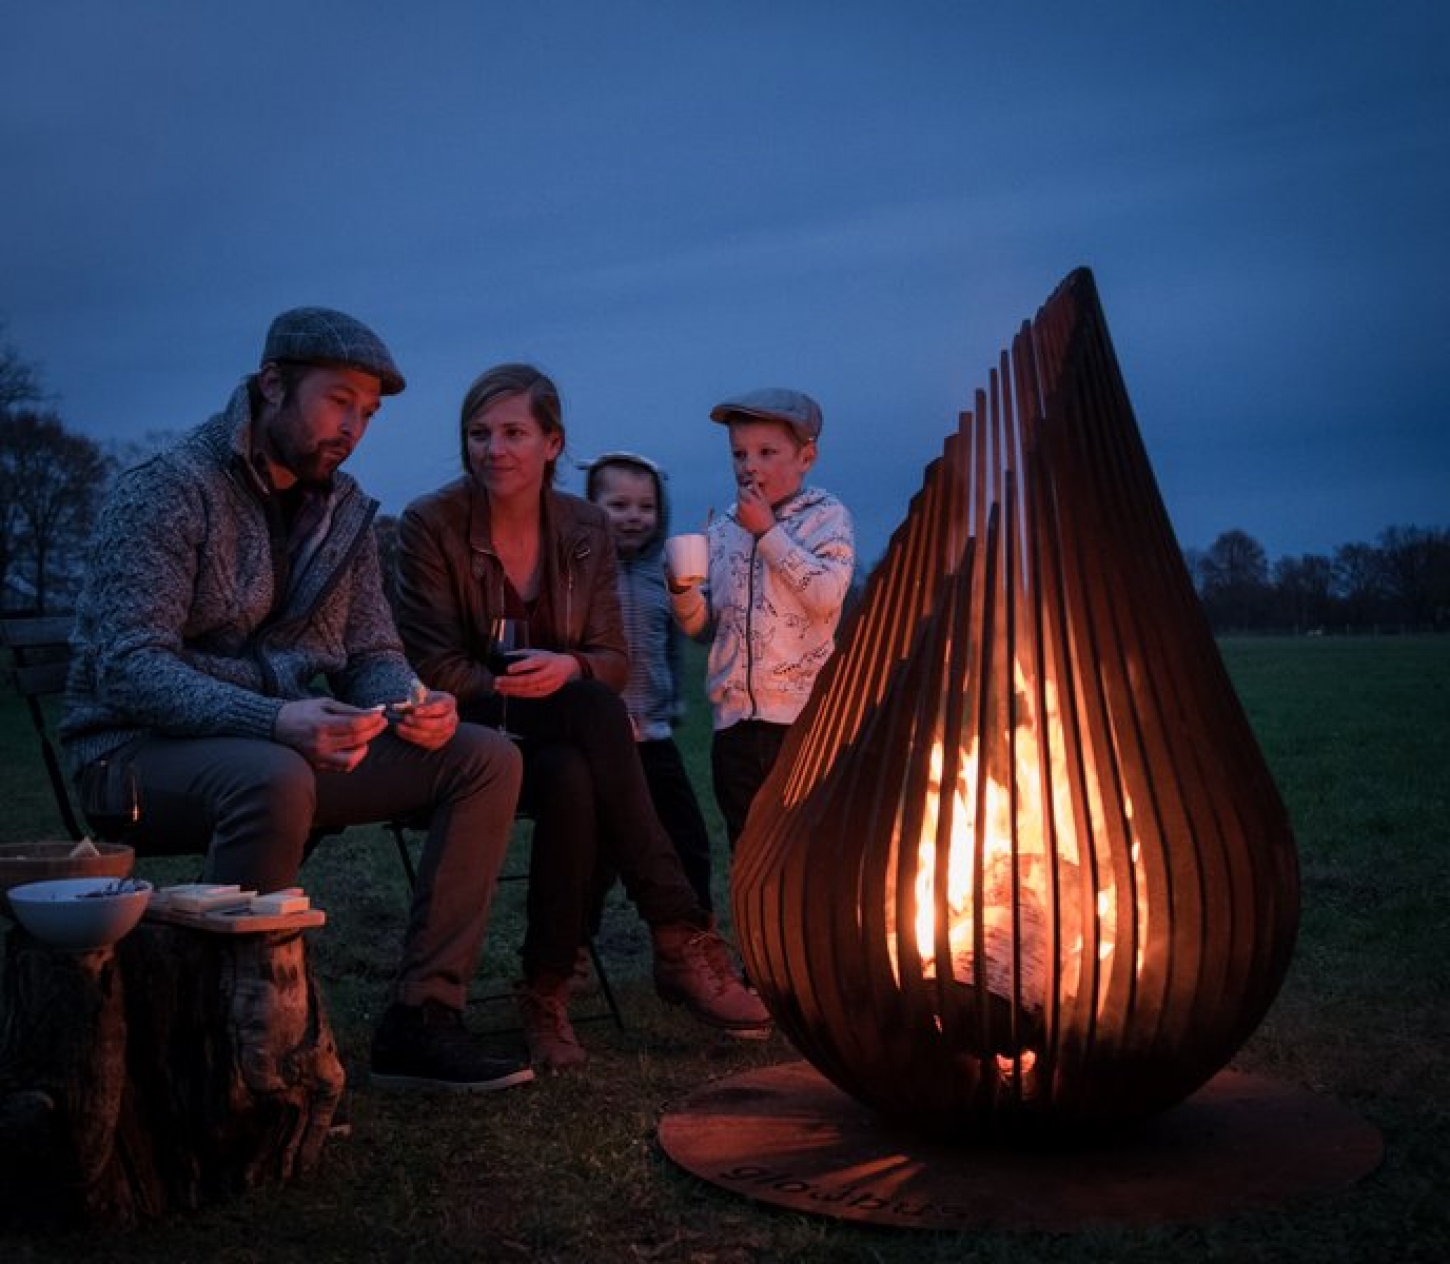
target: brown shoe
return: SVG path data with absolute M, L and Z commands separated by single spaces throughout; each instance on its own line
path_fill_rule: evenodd
M 570 990 L 568 979 L 541 978 L 520 986 L 516 993 L 521 1022 L 531 1061 L 536 1068 L 554 1071 L 566 1071 L 583 1065 L 587 1060 L 587 1054 L 577 1038 L 568 1017 L 567 1006 Z
M 582 994 L 588 987 L 591 980 L 591 970 L 592 964 L 589 952 L 586 946 L 581 945 L 576 951 L 573 969 L 568 981 L 568 986 L 572 995 Z
M 746 989 L 737 975 L 726 944 L 714 931 L 701 929 L 686 923 L 674 923 L 652 928 L 654 944 L 654 977 L 657 994 L 665 1001 L 686 1006 L 695 1017 L 706 1024 L 734 1032 L 768 1030 L 772 1019 L 758 997 Z

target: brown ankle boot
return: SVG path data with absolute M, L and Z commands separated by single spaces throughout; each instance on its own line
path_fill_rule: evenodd
M 565 1071 L 584 1065 L 587 1055 L 577 1038 L 568 1017 L 567 1008 L 570 991 L 570 979 L 541 976 L 518 987 L 516 994 L 521 1022 L 531 1061 L 536 1068 L 554 1071 Z
M 652 927 L 654 946 L 654 977 L 657 994 L 669 1003 L 685 1005 L 698 1020 L 733 1033 L 768 1031 L 772 1020 L 759 998 L 745 988 L 735 971 L 728 948 L 719 935 L 684 922 Z

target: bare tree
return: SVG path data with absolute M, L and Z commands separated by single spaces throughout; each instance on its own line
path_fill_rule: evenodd
M 1328 556 L 1306 554 L 1299 557 L 1282 557 L 1273 566 L 1274 589 L 1279 622 L 1297 632 L 1315 628 L 1322 629 L 1330 620 L 1332 610 L 1333 566 Z
M 1385 528 L 1378 540 L 1384 587 L 1395 615 L 1406 624 L 1421 627 L 1437 624 L 1443 616 L 1450 569 L 1450 532 L 1402 526 Z
M 1240 530 L 1232 530 L 1219 535 L 1200 562 L 1201 596 L 1210 620 L 1216 628 L 1247 628 L 1260 624 L 1270 596 L 1268 561 L 1263 547 L 1252 537 Z
M 0 342 L 0 416 L 20 405 L 42 400 L 40 376 L 37 366 L 21 357 L 14 347 L 7 343 Z M 0 332 L 5 327 L 0 323 Z
M 7 591 L 16 588 L 25 596 L 24 604 L 43 614 L 56 588 L 73 588 L 96 509 L 107 482 L 111 463 L 95 441 L 67 430 L 57 415 L 13 410 L 0 417 L 0 499 L 4 506 L 0 519 L 5 535 L 0 541 L 0 581 Z
M 22 530 L 23 516 L 18 505 L 8 457 L 8 430 L 0 429 L 0 609 L 4 607 Z M 38 401 L 42 396 L 39 374 L 35 365 L 23 359 L 15 348 L 7 342 L 0 341 L 0 427 L 6 427 L 11 411 L 21 404 Z M 0 322 L 0 334 L 5 326 Z
M 1205 588 L 1205 578 L 1204 568 L 1205 554 L 1202 549 L 1195 547 L 1188 547 L 1181 550 L 1183 561 L 1195 590 L 1202 600 Z
M 1387 592 L 1383 553 L 1371 545 L 1363 543 L 1349 543 L 1336 547 L 1333 561 L 1336 591 L 1344 605 L 1347 623 L 1368 626 L 1378 621 L 1385 609 Z

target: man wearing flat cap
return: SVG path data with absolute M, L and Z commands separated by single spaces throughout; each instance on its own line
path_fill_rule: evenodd
M 279 314 L 266 335 L 260 367 L 234 391 L 224 411 L 119 479 L 98 526 L 73 632 L 74 658 L 60 733 L 72 771 L 83 788 L 135 783 L 140 814 L 127 836 L 140 853 L 206 852 L 204 880 L 270 893 L 293 884 L 311 838 L 359 823 L 414 817 L 430 821 L 393 996 L 373 1041 L 374 1082 L 391 1087 L 503 1088 L 533 1078 L 526 1065 L 487 1057 L 460 1019 L 512 824 L 520 776 L 519 754 L 505 736 L 460 722 L 451 695 L 421 690 L 403 653 L 383 592 L 373 522 L 377 506 L 342 469 L 385 397 L 406 385 L 383 341 L 367 326 L 342 312 L 308 306 Z

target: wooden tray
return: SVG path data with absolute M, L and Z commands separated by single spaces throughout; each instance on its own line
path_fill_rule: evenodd
M 325 911 L 315 907 L 293 914 L 256 914 L 244 907 L 197 912 L 181 911 L 166 907 L 156 908 L 147 909 L 146 918 L 222 934 L 239 934 L 306 929 L 323 925 L 326 920 Z

